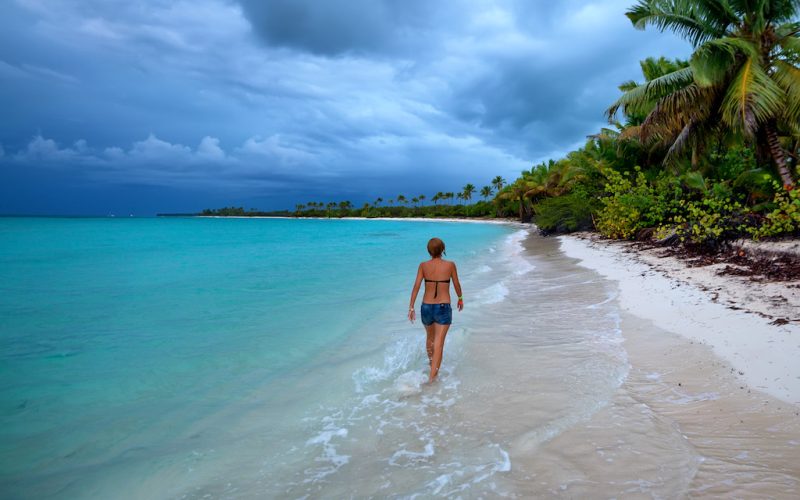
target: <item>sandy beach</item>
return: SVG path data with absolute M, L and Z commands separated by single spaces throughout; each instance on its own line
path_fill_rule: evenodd
M 659 256 L 659 249 L 635 250 L 630 243 L 602 240 L 583 235 L 560 237 L 561 249 L 570 257 L 580 259 L 581 264 L 619 283 L 620 303 L 625 310 L 642 318 L 650 320 L 659 327 L 710 347 L 714 353 L 732 365 L 734 374 L 749 386 L 796 405 L 800 404 L 800 331 L 800 290 L 796 283 L 786 282 L 759 283 L 744 277 L 718 275 L 721 264 L 702 267 L 689 267 L 686 262 L 673 257 Z
M 791 498 L 797 496 L 800 477 L 800 370 L 800 325 L 797 321 L 797 290 L 792 283 L 757 284 L 735 277 L 717 276 L 712 269 L 695 269 L 676 259 L 656 256 L 657 251 L 631 251 L 631 244 L 605 241 L 583 235 L 559 237 L 560 250 L 583 266 L 616 283 L 622 315 L 621 329 L 631 369 L 614 404 L 602 412 L 614 412 L 633 404 L 656 413 L 666 425 L 673 426 L 699 456 L 683 492 L 692 496 L 715 496 Z M 600 435 L 586 425 L 587 436 L 613 442 L 614 431 Z M 773 318 L 790 316 L 789 323 L 775 322 Z M 778 295 L 784 307 L 772 308 Z M 596 414 L 593 420 L 603 420 Z

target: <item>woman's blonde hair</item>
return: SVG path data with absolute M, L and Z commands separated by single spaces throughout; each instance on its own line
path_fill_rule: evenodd
M 427 245 L 427 250 L 432 258 L 441 257 L 445 252 L 445 243 L 440 239 L 435 237 L 430 239 Z

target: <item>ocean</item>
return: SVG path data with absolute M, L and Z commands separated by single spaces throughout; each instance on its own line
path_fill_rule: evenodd
M 458 393 L 455 370 L 469 327 L 470 309 L 504 299 L 503 276 L 488 269 L 511 245 L 517 231 L 505 225 L 394 221 L 177 218 L 1 218 L 0 223 L 0 399 L 0 464 L 2 491 L 16 497 L 199 496 L 204 492 L 255 491 L 270 480 L 273 494 L 317 492 L 341 470 L 359 462 L 355 449 L 346 453 L 336 442 L 353 439 L 360 432 L 346 427 L 353 411 L 369 427 L 381 425 L 379 414 L 392 411 L 381 398 L 383 391 L 394 391 L 396 405 L 413 404 L 407 397 L 428 398 L 420 389 L 426 364 L 422 326 L 406 321 L 407 302 L 418 262 L 426 259 L 425 242 L 435 234 L 448 244 L 448 257 L 458 262 L 467 298 L 467 313 L 457 316 L 447 348 L 440 391 Z M 414 441 L 394 449 L 387 466 L 401 468 L 414 460 Z M 486 450 L 502 469 L 504 452 L 497 446 Z M 407 418 L 396 412 L 390 420 Z
M 772 465 L 797 454 L 795 435 L 778 404 L 766 427 L 737 427 L 739 418 L 765 419 L 764 400 L 725 378 L 728 369 L 699 346 L 622 311 L 616 285 L 564 256 L 557 239 L 541 237 L 522 225 L 432 221 L 209 218 L 0 218 L 0 498 L 443 498 L 532 497 L 581 498 L 593 497 L 792 496 L 799 486 L 795 472 Z M 447 243 L 447 257 L 457 262 L 466 300 L 447 337 L 439 381 L 428 386 L 423 326 L 406 320 L 408 299 L 418 263 L 426 259 L 426 242 L 435 235 Z

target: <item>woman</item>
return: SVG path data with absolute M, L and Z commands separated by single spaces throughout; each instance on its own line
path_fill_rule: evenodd
M 425 288 L 420 313 L 422 322 L 426 330 L 427 335 L 426 348 L 430 364 L 430 370 L 429 383 L 436 379 L 442 361 L 444 341 L 452 320 L 452 312 L 450 294 L 450 284 L 451 278 L 458 298 L 457 307 L 460 312 L 463 308 L 463 297 L 455 263 L 441 258 L 445 253 L 445 244 L 440 238 L 432 238 L 426 246 L 431 259 L 420 264 L 412 291 L 408 316 L 409 320 L 413 323 L 415 319 L 415 302 L 421 283 L 425 280 Z

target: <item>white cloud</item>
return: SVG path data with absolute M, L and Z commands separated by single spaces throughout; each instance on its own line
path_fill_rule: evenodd
M 236 152 L 243 155 L 253 155 L 265 157 L 276 161 L 282 166 L 293 166 L 305 164 L 315 163 L 315 154 L 295 146 L 287 144 L 280 136 L 276 134 L 264 139 L 259 136 L 255 136 L 248 139 L 245 142 Z
M 132 148 L 127 153 L 129 157 L 148 160 L 175 160 L 188 159 L 192 154 L 191 148 L 179 144 L 175 144 L 159 139 L 152 133 L 145 140 L 134 142 Z
M 79 155 L 74 149 L 68 148 L 60 148 L 54 140 L 45 138 L 39 134 L 32 139 L 27 145 L 25 149 L 18 152 L 15 156 L 16 160 L 27 161 L 55 161 L 59 162 L 75 160 Z
M 53 140 L 37 134 L 25 147 L 14 155 L 14 159 L 20 162 L 41 161 L 63 164 L 104 164 L 115 167 L 141 163 L 158 166 L 181 166 L 189 164 L 211 164 L 227 162 L 230 158 L 221 147 L 219 139 L 207 136 L 201 140 L 196 150 L 184 145 L 163 140 L 151 133 L 148 137 L 141 141 L 137 141 L 127 150 L 117 146 L 108 147 L 100 151 L 90 148 L 86 140 L 75 141 L 71 147 L 61 147 Z
M 222 160 L 226 159 L 226 153 L 220 146 L 220 140 L 217 138 L 205 136 L 201 141 L 197 149 L 197 156 L 210 160 Z

